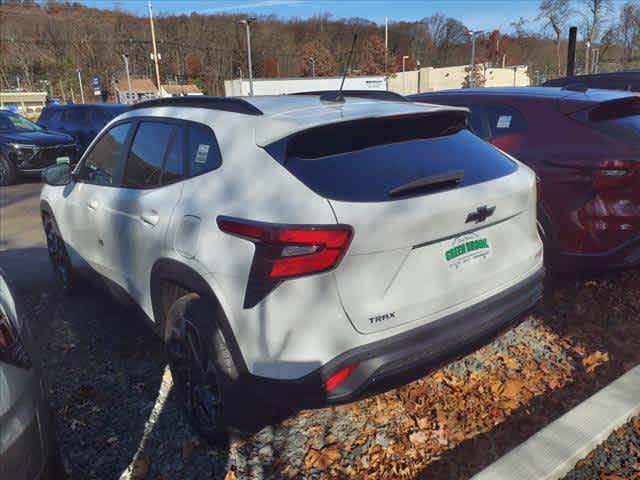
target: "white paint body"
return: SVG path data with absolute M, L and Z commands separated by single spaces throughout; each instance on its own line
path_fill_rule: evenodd
M 404 332 L 481 302 L 533 275 L 542 265 L 541 242 L 537 232 L 535 174 L 519 162 L 514 173 L 491 181 L 438 193 L 379 203 L 352 203 L 325 199 L 307 187 L 260 147 L 307 128 L 360 118 L 381 117 L 450 109 L 420 104 L 349 99 L 343 104 L 325 104 L 316 97 L 299 97 L 256 97 L 250 101 L 266 114 L 255 116 L 199 108 L 159 107 L 131 111 L 117 118 L 152 116 L 182 119 L 209 125 L 215 133 L 222 153 L 222 166 L 211 172 L 151 191 L 73 183 L 64 187 L 45 186 L 41 195 L 52 208 L 65 242 L 97 271 L 126 289 L 151 319 L 150 274 L 156 259 L 171 258 L 192 268 L 207 281 L 225 311 L 250 373 L 276 379 L 296 379 L 323 365 L 345 351 Z M 266 222 L 293 224 L 349 224 L 355 229 L 354 241 L 335 271 L 285 281 L 253 308 L 242 308 L 255 245 L 220 231 L 215 220 L 221 215 Z M 497 213 L 479 226 L 478 234 L 490 241 L 492 255 L 455 268 L 445 260 L 445 252 L 459 234 L 473 228 L 465 223 L 467 214 L 482 205 L 498 205 Z M 395 311 L 395 319 L 373 324 L 369 318 Z M 151 213 L 158 218 L 154 226 L 142 219 Z M 95 210 L 89 209 L 86 202 L 94 202 Z

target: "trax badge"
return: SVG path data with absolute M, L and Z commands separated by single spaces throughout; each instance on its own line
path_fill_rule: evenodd
M 374 316 L 369 318 L 371 324 L 379 323 L 390 319 L 394 319 L 395 317 L 395 312 L 389 312 L 391 313 L 387 313 L 380 315 Z

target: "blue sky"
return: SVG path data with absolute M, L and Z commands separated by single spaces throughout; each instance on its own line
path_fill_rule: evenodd
M 240 13 L 251 12 L 260 15 L 269 15 L 273 14 L 286 18 L 297 17 L 306 18 L 319 13 L 329 12 L 335 18 L 362 17 L 383 24 L 385 16 L 392 20 L 417 20 L 438 12 L 451 16 L 460 20 L 470 28 L 480 30 L 491 30 L 496 28 L 506 32 L 511 30 L 510 23 L 522 17 L 532 20 L 536 17 L 539 0 L 153 0 L 154 13 L 176 14 L 196 12 L 201 13 Z M 81 3 L 100 8 L 112 8 L 114 4 L 128 11 L 139 14 L 146 13 L 147 0 L 86 0 Z

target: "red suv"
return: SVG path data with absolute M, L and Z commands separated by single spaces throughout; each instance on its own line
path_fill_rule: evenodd
M 622 267 L 640 265 L 640 97 L 629 93 L 603 90 L 580 90 L 543 87 L 539 88 L 491 88 L 442 91 L 411 96 L 412 101 L 469 107 L 471 111 L 471 128 L 479 136 L 527 164 L 537 172 L 541 188 L 539 198 L 539 220 L 551 266 L 558 269 Z

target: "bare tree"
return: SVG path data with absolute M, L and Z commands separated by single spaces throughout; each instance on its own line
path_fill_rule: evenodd
M 539 14 L 538 19 L 545 22 L 544 26 L 551 29 L 554 34 L 554 41 L 556 48 L 557 71 L 558 75 L 562 75 L 561 41 L 564 30 L 571 12 L 570 5 L 570 0 L 543 0 L 539 7 Z
M 585 73 L 590 73 L 590 50 L 594 43 L 598 39 L 598 34 L 602 28 L 607 16 L 612 12 L 612 0 L 580 0 L 586 10 L 583 13 L 583 18 L 584 38 L 587 43 L 585 51 Z
M 633 58 L 633 49 L 640 36 L 640 5 L 636 2 L 629 1 L 622 6 L 618 23 L 615 29 L 617 33 L 617 39 L 623 48 L 622 63 L 631 62 Z

